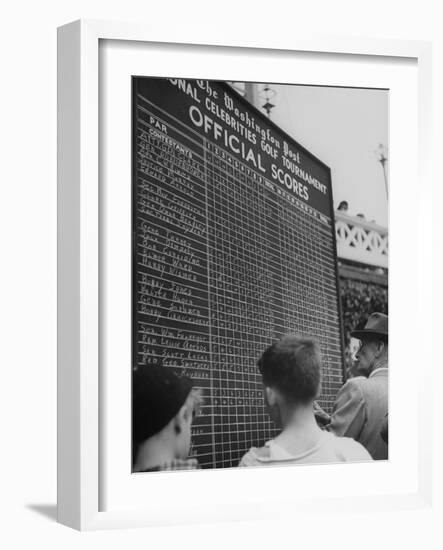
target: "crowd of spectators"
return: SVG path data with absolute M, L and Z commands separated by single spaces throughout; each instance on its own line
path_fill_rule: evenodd
M 364 327 L 370 314 L 375 311 L 388 314 L 388 287 L 371 283 L 354 280 L 347 278 L 340 278 L 340 288 L 343 323 L 345 343 L 345 352 L 346 370 L 349 371 L 352 361 L 351 338 L 351 332 L 354 330 L 359 330 Z

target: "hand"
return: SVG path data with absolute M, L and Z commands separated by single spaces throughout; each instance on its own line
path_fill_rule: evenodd
M 323 410 L 319 404 L 315 401 L 314 400 L 313 405 L 314 413 L 317 423 L 320 427 L 324 427 L 328 424 L 329 424 L 331 419 L 330 415 Z

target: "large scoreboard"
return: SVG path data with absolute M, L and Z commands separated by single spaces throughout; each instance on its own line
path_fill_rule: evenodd
M 321 405 L 329 411 L 343 380 L 342 346 L 331 178 L 329 168 L 248 103 L 226 83 L 198 80 L 133 77 L 133 368 L 161 365 L 193 379 L 196 386 L 202 389 L 205 402 L 201 413 L 194 422 L 191 454 L 198 458 L 201 467 L 228 467 L 237 465 L 242 455 L 252 446 L 259 446 L 275 435 L 275 428 L 265 411 L 261 379 L 256 364 L 264 349 L 285 334 L 298 333 L 314 336 L 319 341 L 323 358 Z

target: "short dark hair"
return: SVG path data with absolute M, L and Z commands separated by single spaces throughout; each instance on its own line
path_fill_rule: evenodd
M 193 387 L 192 379 L 184 376 L 178 376 L 173 369 L 154 365 L 144 365 L 133 370 L 132 377 L 132 422 L 133 440 L 136 445 L 140 444 L 163 429 L 179 411 L 185 402 Z
M 321 355 L 319 345 L 314 338 L 297 335 L 288 335 L 267 348 L 259 360 L 258 365 L 264 385 L 278 390 L 287 401 L 299 403 L 307 403 L 315 399 L 319 391 L 321 378 Z

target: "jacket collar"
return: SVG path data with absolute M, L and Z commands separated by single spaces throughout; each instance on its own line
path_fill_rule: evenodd
M 375 376 L 379 376 L 388 375 L 388 368 L 387 366 L 385 367 L 379 367 L 372 371 L 368 378 L 371 378 Z

